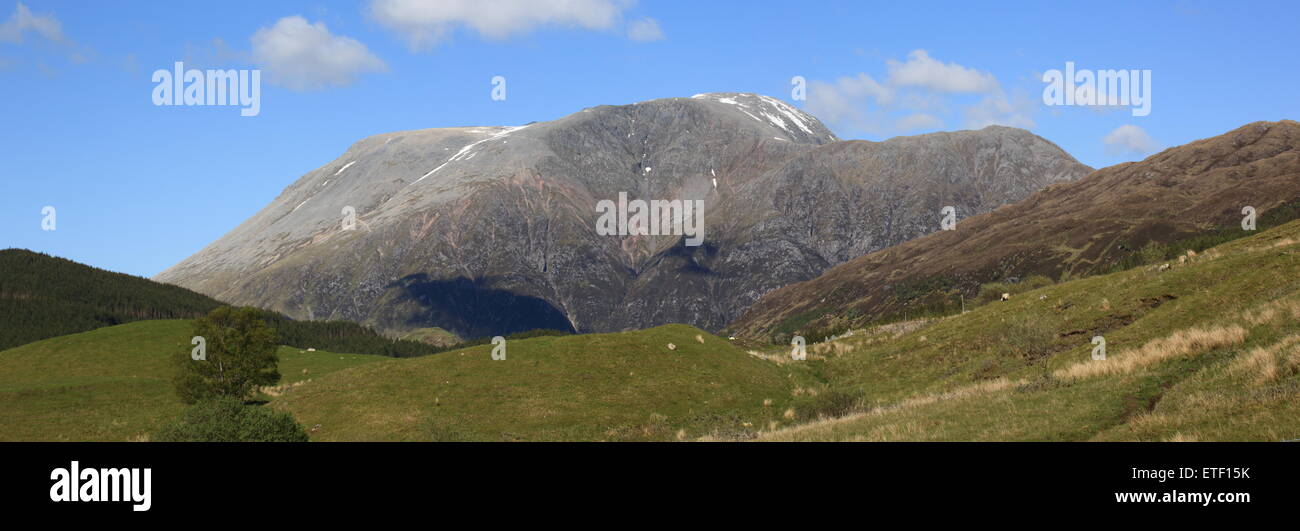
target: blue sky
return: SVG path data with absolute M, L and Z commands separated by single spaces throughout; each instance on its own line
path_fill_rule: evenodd
M 842 137 L 868 140 L 999 123 L 1029 128 L 1095 168 L 1141 158 L 1153 151 L 1222 133 L 1252 121 L 1294 119 L 1300 114 L 1300 80 L 1295 57 L 1300 10 L 1295 2 L 1088 2 L 1067 6 L 1054 2 L 916 2 L 527 0 L 192 2 L 0 1 L 0 214 L 0 247 L 24 247 L 111 269 L 149 277 L 195 252 L 262 208 L 301 175 L 330 161 L 363 136 L 400 130 L 467 125 L 510 125 L 552 119 L 592 106 L 718 91 L 756 92 L 791 101 L 791 77 L 807 79 L 808 100 L 791 102 L 821 118 Z M 233 107 L 154 106 L 151 74 L 178 61 L 197 68 L 261 69 L 263 76 L 260 115 L 245 118 Z M 1063 69 L 1068 60 L 1082 69 L 1151 70 L 1152 113 L 1134 117 L 1127 108 L 1047 107 L 1042 102 L 1044 70 Z M 57 231 L 41 230 L 42 206 L 57 208 Z M 491 99 L 492 77 L 506 77 L 506 100 Z

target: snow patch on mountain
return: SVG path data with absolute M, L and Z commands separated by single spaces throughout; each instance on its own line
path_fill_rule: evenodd
M 735 106 L 742 112 L 754 120 L 771 124 L 782 130 L 794 134 L 796 128 L 806 134 L 816 135 L 812 125 L 818 123 L 815 119 L 798 109 L 780 100 L 767 96 L 747 94 L 721 93 L 705 93 L 693 95 L 692 99 L 706 100 Z
M 427 173 L 415 181 L 411 183 L 412 185 L 421 181 L 445 167 L 449 164 L 453 162 L 472 159 L 477 153 L 475 148 L 487 142 L 494 140 L 503 138 L 511 133 L 530 127 L 526 125 L 523 126 L 484 128 L 477 128 L 470 131 L 471 133 L 480 134 L 490 134 L 490 136 L 471 143 L 465 146 L 443 163 Z

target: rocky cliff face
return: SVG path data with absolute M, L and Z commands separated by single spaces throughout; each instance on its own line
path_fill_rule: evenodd
M 230 302 L 274 309 L 298 318 L 353 320 L 395 333 L 436 326 L 469 338 L 535 328 L 611 331 L 679 322 L 717 330 L 768 291 L 809 278 L 857 256 L 938 230 L 943 206 L 954 206 L 960 218 L 992 210 L 1052 183 L 1076 179 L 1090 171 L 1053 144 L 1022 130 L 1001 127 L 899 138 L 883 142 L 840 141 L 816 119 L 775 99 L 748 94 L 721 93 L 591 108 L 557 120 L 523 126 L 437 129 L 384 134 L 362 140 L 333 162 L 300 178 L 264 209 L 219 240 L 156 277 Z M 682 235 L 600 235 L 596 229 L 599 201 L 617 200 L 621 192 L 631 199 L 698 200 L 704 204 L 703 244 L 687 247 Z M 346 230 L 345 216 L 355 212 L 354 229 Z

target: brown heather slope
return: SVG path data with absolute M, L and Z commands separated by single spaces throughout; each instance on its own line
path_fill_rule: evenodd
M 1113 266 L 1149 242 L 1168 243 L 1212 230 L 1241 225 L 1243 206 L 1254 206 L 1259 214 L 1300 198 L 1300 122 L 1285 120 L 1247 124 L 1226 134 L 1166 150 L 1139 162 L 1121 164 L 1096 171 L 1081 180 L 1051 185 L 1021 201 L 958 222 L 956 230 L 937 232 L 842 263 L 816 278 L 767 293 L 727 328 L 734 334 L 757 338 L 859 325 L 940 304 L 953 304 L 959 292 L 969 299 L 983 282 L 1040 274 L 1052 277 L 1087 275 Z

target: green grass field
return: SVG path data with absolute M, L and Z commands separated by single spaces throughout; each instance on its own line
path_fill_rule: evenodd
M 757 358 L 719 338 L 685 325 L 671 325 L 633 332 L 533 338 L 508 342 L 506 360 L 491 360 L 489 344 L 416 359 L 392 361 L 344 370 L 288 391 L 272 402 L 272 407 L 289 411 L 307 427 L 317 427 L 312 440 L 477 440 L 500 441 L 575 440 L 662 440 L 750 432 L 778 418 L 789 399 L 789 370 Z
M 174 393 L 171 380 L 174 369 L 169 355 L 190 350 L 191 329 L 189 320 L 158 320 L 136 322 L 48 339 L 0 352 L 0 440 L 140 441 L 179 414 L 184 407 Z M 378 356 L 303 351 L 283 346 L 279 350 L 282 383 L 292 384 L 353 366 L 388 359 Z
M 411 360 L 304 350 L 286 347 L 279 348 L 281 383 L 256 398 L 291 413 L 312 432 L 313 440 L 668 440 L 709 434 L 747 434 L 779 416 L 790 380 L 784 369 L 754 357 L 716 337 L 687 326 L 673 325 L 644 331 L 584 336 L 542 337 L 510 341 L 506 361 L 490 360 L 491 344 Z M 45 340 L 0 352 L 0 440 L 145 440 L 184 408 L 172 391 L 170 353 L 189 351 L 189 320 L 138 322 Z
M 879 327 L 808 347 L 809 361 L 790 361 L 788 349 L 751 351 L 687 325 L 672 325 L 621 333 L 537 337 L 509 341 L 506 360 L 491 360 L 492 345 L 480 345 L 409 360 L 280 348 L 282 382 L 259 397 L 270 407 L 292 413 L 315 440 L 504 441 L 592 440 L 603 441 L 686 440 L 865 441 L 912 440 L 1153 441 L 1300 440 L 1300 221 L 1172 262 L 1167 270 L 1154 265 L 1042 287 L 947 318 Z M 144 440 L 183 409 L 172 390 L 169 354 L 189 351 L 189 321 L 142 321 L 49 339 L 0 352 L 0 440 Z M 1093 336 L 1106 338 L 1106 360 L 1092 360 Z

